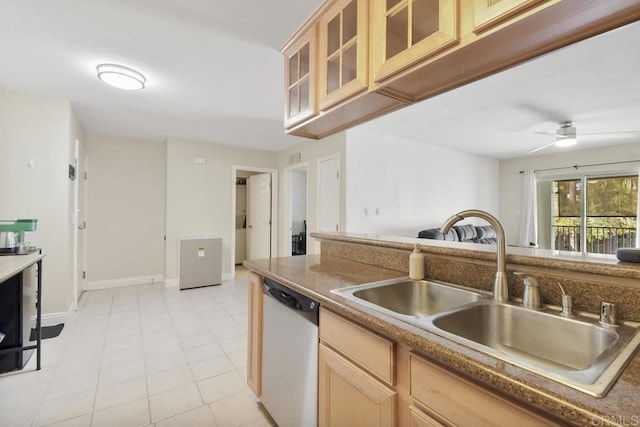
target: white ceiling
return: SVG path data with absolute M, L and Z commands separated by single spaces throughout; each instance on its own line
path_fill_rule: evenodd
M 567 47 L 490 77 L 411 106 L 360 126 L 373 131 L 446 147 L 498 159 L 547 154 L 563 150 L 572 150 L 640 141 L 640 133 L 624 137 L 580 137 L 581 133 L 640 131 L 640 23 L 636 23 Z M 575 147 L 561 149 L 553 146 L 533 154 L 528 152 L 552 141 L 553 137 L 535 134 L 534 132 L 555 132 L 559 122 L 572 120 L 577 129 L 579 143 Z
M 321 0 L 184 0 L 74 0 L 56 1 L 44 0 L 22 1 L 0 0 L 0 88 L 70 99 L 87 132 L 158 140 L 173 137 L 276 150 L 297 142 L 298 138 L 285 136 L 283 130 L 283 59 L 278 49 L 319 4 Z M 130 92 L 112 88 L 96 79 L 95 65 L 103 62 L 114 62 L 137 69 L 147 77 L 149 83 L 143 91 Z
M 283 61 L 278 49 L 322 0 L 108 0 L 22 1 L 0 0 L 0 88 L 70 99 L 85 128 L 90 133 L 160 140 L 170 137 L 207 141 L 276 151 L 302 140 L 283 134 Z M 635 24 L 581 43 L 363 125 L 371 130 L 497 158 L 519 157 L 551 140 L 533 131 L 554 132 L 559 121 L 574 120 L 579 132 L 640 130 L 640 55 L 636 54 L 640 41 L 640 24 Z M 147 88 L 138 92 L 120 91 L 97 80 L 94 66 L 103 62 L 115 62 L 135 68 L 148 77 Z M 629 139 L 613 139 L 599 143 L 636 142 Z M 593 141 L 584 140 L 577 147 L 593 146 Z M 556 147 L 538 153 L 547 154 Z

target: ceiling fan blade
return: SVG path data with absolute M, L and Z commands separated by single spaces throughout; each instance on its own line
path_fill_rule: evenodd
M 592 136 L 607 135 L 611 136 L 620 137 L 633 136 L 640 135 L 640 131 L 620 131 L 616 132 L 607 132 L 585 133 L 580 133 L 579 136 Z
M 534 153 L 541 150 L 551 146 L 555 144 L 557 142 L 555 141 L 549 143 L 539 147 L 533 150 L 529 151 L 529 153 Z
M 534 132 L 532 133 L 537 134 L 549 136 L 555 136 L 556 134 L 557 133 L 547 132 Z

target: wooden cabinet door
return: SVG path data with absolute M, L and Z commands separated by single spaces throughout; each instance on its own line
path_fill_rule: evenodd
M 368 88 L 368 12 L 369 4 L 368 0 L 338 0 L 320 19 L 318 25 L 318 69 L 318 99 L 320 112 Z
M 321 343 L 319 347 L 318 410 L 318 426 L 323 427 L 340 427 L 344 426 L 357 427 L 388 427 L 396 425 L 396 407 L 397 393 L 391 389 L 385 386 L 340 355 Z
M 409 407 L 410 419 L 410 427 L 443 427 L 445 426 L 413 405 Z
M 473 14 L 474 20 L 473 32 L 477 33 L 481 32 L 530 7 L 545 0 L 474 0 L 474 10 Z
M 285 113 L 284 118 L 285 128 L 289 128 L 317 114 L 316 96 L 317 84 L 316 68 L 317 64 L 316 59 L 317 27 L 313 26 L 282 50 L 285 57 Z
M 380 82 L 405 68 L 438 52 L 458 42 L 459 37 L 458 20 L 458 0 L 373 0 L 371 28 L 372 34 L 371 63 L 374 82 Z
M 257 396 L 261 397 L 261 379 L 262 357 L 262 345 L 263 301 L 262 283 L 263 277 L 253 272 L 249 272 L 249 302 L 248 325 L 248 340 L 247 355 L 248 359 L 247 368 L 247 383 Z

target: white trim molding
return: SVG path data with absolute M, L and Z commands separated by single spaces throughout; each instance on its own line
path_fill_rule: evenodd
M 115 288 L 119 287 L 164 282 L 164 274 L 156 274 L 147 276 L 133 277 L 118 279 L 95 281 L 89 281 L 84 289 L 88 291 L 93 290 Z
M 165 285 L 165 288 L 175 288 L 179 287 L 179 279 L 175 278 L 176 279 L 168 279 L 164 281 Z M 234 273 L 222 273 L 221 279 L 223 283 L 224 282 L 227 281 L 232 280 L 236 277 Z M 214 285 L 209 285 L 212 286 L 216 286 Z

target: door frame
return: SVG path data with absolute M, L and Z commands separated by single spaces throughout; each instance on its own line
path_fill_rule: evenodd
M 78 301 L 82 291 L 79 285 L 79 281 L 80 271 L 86 271 L 87 259 L 87 237 L 85 228 L 82 235 L 84 240 L 83 248 L 82 265 L 79 265 L 79 259 L 80 235 L 79 231 L 80 211 L 81 210 L 86 221 L 87 213 L 88 199 L 88 184 L 85 179 L 84 170 L 88 170 L 88 155 L 85 148 L 81 151 L 81 143 L 79 139 L 74 139 L 74 165 L 76 172 L 75 180 L 73 182 L 73 201 L 72 222 L 73 232 L 72 243 L 73 247 L 72 252 L 72 273 L 73 299 L 72 308 L 74 311 L 78 309 Z M 80 184 L 83 179 L 82 191 L 83 189 L 83 206 L 79 206 Z
M 277 169 L 252 166 L 232 165 L 231 194 L 230 225 L 231 223 L 231 240 L 229 245 L 230 251 L 230 271 L 231 279 L 235 279 L 235 257 L 236 235 L 235 227 L 236 205 L 236 180 L 238 171 L 244 171 L 262 173 L 271 173 L 271 256 L 274 257 L 274 254 L 277 254 L 277 241 L 278 185 L 278 171 Z
M 307 173 L 306 184 L 306 198 L 305 202 L 307 217 L 307 231 L 309 227 L 309 169 L 307 161 L 288 166 L 284 168 L 285 177 L 284 182 L 284 196 L 287 202 L 286 209 L 284 213 L 284 222 L 288 237 L 285 241 L 285 245 L 284 245 L 287 256 L 291 255 L 292 247 L 291 249 L 292 207 L 291 180 L 291 172 L 299 170 L 303 170 Z

